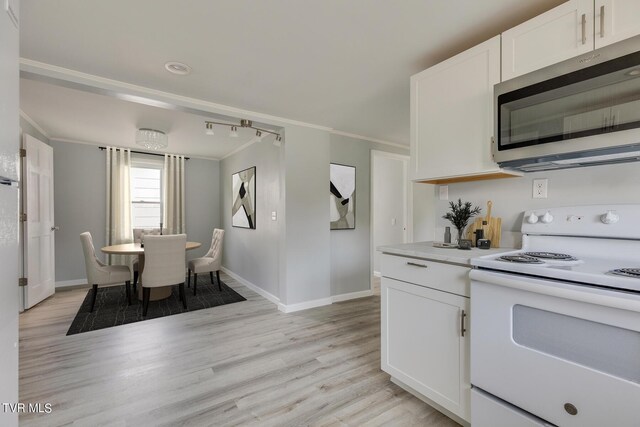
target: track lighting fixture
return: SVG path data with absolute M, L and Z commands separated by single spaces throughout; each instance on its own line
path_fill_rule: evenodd
M 239 127 L 252 129 L 256 130 L 256 140 L 259 141 L 264 137 L 264 133 L 275 135 L 275 140 L 281 143 L 282 137 L 279 133 L 265 129 L 261 128 L 254 127 L 252 120 L 242 119 L 240 121 Z M 230 131 L 229 136 L 234 138 L 238 137 L 238 125 L 234 124 L 218 122 L 209 121 L 205 121 L 205 133 L 208 135 L 214 135 L 213 125 L 227 126 L 231 128 Z

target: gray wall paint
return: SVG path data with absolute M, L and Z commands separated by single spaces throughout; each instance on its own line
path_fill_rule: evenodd
M 640 203 L 640 163 L 628 163 L 618 165 L 598 166 L 583 168 L 531 173 L 519 178 L 513 178 L 485 181 L 468 182 L 449 185 L 449 200 L 461 199 L 483 206 L 483 214 L 486 213 L 486 201 L 490 199 L 493 203 L 492 215 L 502 217 L 503 246 L 520 246 L 520 228 L 523 210 L 586 204 Z M 448 201 L 437 201 L 437 185 L 431 195 L 435 201 L 437 222 L 436 235 L 437 240 L 442 240 L 442 234 L 445 226 L 449 225 L 447 221 L 441 218 L 448 210 Z M 548 199 L 532 199 L 532 179 L 548 178 Z
M 280 149 L 272 144 L 272 138 L 266 138 L 221 161 L 220 175 L 221 191 L 221 223 L 226 232 L 223 253 L 223 265 L 246 280 L 279 298 L 279 221 L 272 221 L 270 212 L 275 211 L 279 214 L 280 181 Z M 232 174 L 256 165 L 256 230 L 232 227 L 232 219 L 231 215 L 233 202 L 232 187 Z
M 287 305 L 330 297 L 330 243 L 328 190 L 330 157 L 329 153 L 330 135 L 327 131 L 289 125 L 286 129 L 286 137 L 284 146 L 284 184 L 286 193 L 284 202 L 286 213 L 284 235 L 286 243 L 281 261 L 281 301 Z
M 330 135 L 330 161 L 356 167 L 356 228 L 352 230 L 336 230 L 330 231 L 331 295 L 336 295 L 369 290 L 372 270 L 371 265 L 371 149 L 408 155 L 408 150 L 334 134 Z M 324 190 L 321 195 L 328 209 L 328 178 Z M 324 227 L 329 227 L 328 221 Z
M 86 278 L 85 266 L 79 237 L 80 233 L 87 231 L 91 232 L 98 255 L 102 260 L 105 257 L 98 250 L 105 245 L 106 206 L 105 153 L 94 146 L 51 141 L 54 159 L 54 206 L 55 222 L 61 229 L 55 233 L 55 248 L 56 282 Z
M 106 195 L 105 153 L 95 146 L 50 140 L 54 155 L 55 222 L 61 228 L 56 234 L 56 282 L 82 279 L 86 277 L 82 251 L 80 245 L 79 234 L 85 231 L 91 232 L 98 256 L 105 259 L 98 249 L 105 245 Z M 186 227 L 189 240 L 201 242 L 203 246 L 186 254 L 189 259 L 204 255 L 210 246 L 212 229 L 220 225 L 219 208 L 219 162 L 192 158 L 186 162 L 185 180 L 186 184 Z

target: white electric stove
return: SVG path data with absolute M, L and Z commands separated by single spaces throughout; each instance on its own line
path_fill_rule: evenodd
M 640 395 L 640 205 L 610 205 L 606 206 L 579 206 L 525 211 L 522 222 L 523 244 L 521 250 L 472 259 L 471 286 L 471 349 L 472 425 L 481 427 L 487 425 L 638 426 Z

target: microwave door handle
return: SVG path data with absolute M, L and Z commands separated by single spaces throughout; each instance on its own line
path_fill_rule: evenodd
M 586 43 L 586 14 L 582 14 L 581 19 L 581 26 L 582 44 L 585 45 Z

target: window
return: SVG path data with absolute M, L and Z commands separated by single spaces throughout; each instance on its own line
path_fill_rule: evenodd
M 162 186 L 162 162 L 144 161 L 134 161 L 132 162 L 131 173 L 132 228 L 159 228 L 162 220 L 163 195 Z

